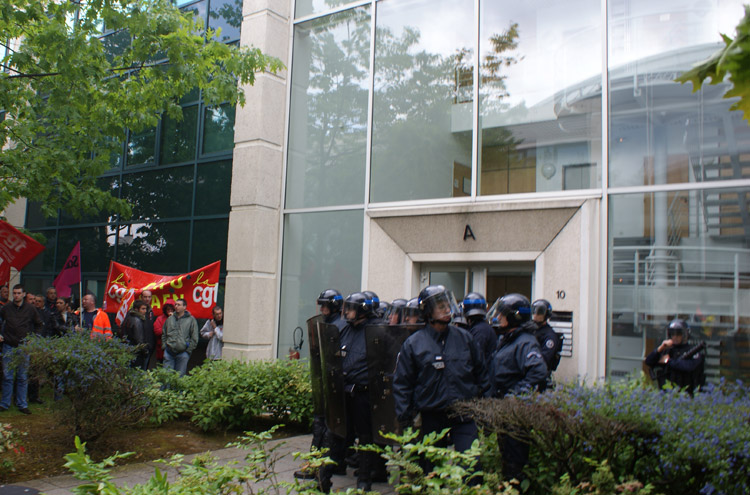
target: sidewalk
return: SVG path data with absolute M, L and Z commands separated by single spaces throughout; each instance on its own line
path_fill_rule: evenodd
M 280 480 L 293 481 L 293 472 L 299 468 L 300 462 L 295 460 L 291 454 L 295 452 L 304 452 L 310 449 L 312 435 L 303 435 L 268 442 L 268 447 L 281 443 L 285 444 L 279 450 L 279 454 L 288 454 L 276 463 L 276 471 Z M 173 475 L 174 471 L 157 462 L 151 461 L 115 467 L 111 470 L 112 480 L 117 486 L 130 486 L 146 482 L 153 474 L 156 467 Z M 62 495 L 73 494 L 72 489 L 82 483 L 71 475 L 61 475 L 53 477 L 16 483 L 13 488 L 20 486 L 37 490 L 48 495 Z M 227 448 L 218 450 L 212 452 L 217 459 L 226 462 L 235 460 L 242 461 L 248 451 L 235 448 Z M 356 488 L 356 479 L 353 475 L 353 469 L 349 467 L 347 476 L 333 476 L 333 490 L 339 490 L 344 491 L 348 488 Z M 390 485 L 377 483 L 373 485 L 373 491 L 386 495 L 395 493 Z M 0 486 L 0 495 L 11 492 L 11 487 Z M 186 460 L 193 459 L 197 454 L 185 456 Z

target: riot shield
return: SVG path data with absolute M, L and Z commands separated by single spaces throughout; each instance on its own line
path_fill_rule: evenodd
M 326 425 L 331 432 L 340 437 L 346 437 L 346 417 L 345 394 L 343 380 L 343 360 L 341 354 L 339 329 L 335 325 L 318 322 L 318 336 L 320 348 L 323 396 L 325 403 L 324 412 L 325 410 Z
M 310 350 L 310 373 L 312 390 L 313 410 L 313 414 L 317 416 L 324 416 L 323 380 L 321 362 L 320 344 L 318 336 L 318 323 L 323 322 L 323 315 L 317 315 L 307 320 L 308 335 L 308 339 Z
M 376 443 L 385 444 L 394 444 L 381 436 L 379 432 L 394 433 L 400 433 L 399 425 L 395 413 L 395 403 L 392 393 L 392 387 L 396 366 L 398 354 L 403 343 L 410 334 L 409 330 L 405 326 L 397 325 L 369 325 L 365 328 L 367 360 L 369 375 L 369 396 L 371 402 L 373 437 Z

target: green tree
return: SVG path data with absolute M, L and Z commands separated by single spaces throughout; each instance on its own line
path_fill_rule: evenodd
M 729 110 L 743 110 L 745 119 L 750 123 L 750 6 L 745 5 L 745 15 L 736 28 L 736 35 L 734 39 L 722 33 L 722 36 L 725 46 L 714 54 L 708 59 L 696 65 L 690 70 L 684 73 L 675 80 L 681 83 L 692 82 L 694 92 L 699 90 L 706 79 L 711 78 L 711 84 L 721 84 L 727 76 L 732 88 L 724 94 L 724 98 L 740 97 L 738 101 L 731 106 Z
M 203 22 L 189 11 L 183 12 L 166 0 L 0 0 L 0 145 L 5 145 L 0 152 L 0 211 L 16 199 L 24 197 L 40 203 L 44 214 L 51 216 L 60 208 L 77 217 L 102 211 L 130 216 L 131 208 L 127 201 L 97 187 L 97 177 L 110 168 L 112 154 L 120 152 L 126 129 L 147 137 L 163 115 L 176 120 L 183 118 L 179 100 L 198 87 L 208 105 L 244 103 L 242 85 L 253 84 L 257 71 L 276 72 L 284 66 L 278 59 L 265 55 L 258 49 L 225 44 L 219 41 L 221 33 L 204 29 Z

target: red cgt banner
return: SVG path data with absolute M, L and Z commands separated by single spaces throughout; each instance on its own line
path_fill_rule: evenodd
M 175 276 L 166 276 L 146 272 L 111 261 L 106 284 L 106 292 L 104 298 L 104 310 L 116 314 L 122 301 L 129 289 L 135 289 L 135 297 L 139 297 L 144 290 L 150 290 L 153 296 L 151 305 L 155 315 L 161 315 L 163 305 L 167 299 L 185 299 L 187 303 L 187 308 L 191 315 L 197 318 L 211 318 L 213 308 L 217 302 L 220 265 L 218 261 L 189 273 Z
M 46 248 L 30 237 L 22 233 L 5 221 L 0 221 L 0 258 L 2 261 L 0 264 L 7 263 L 18 270 L 20 270 Z

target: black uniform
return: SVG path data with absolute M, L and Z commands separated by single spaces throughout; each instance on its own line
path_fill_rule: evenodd
M 488 365 L 491 357 L 497 346 L 497 337 L 495 332 L 484 318 L 470 318 L 471 325 L 469 331 L 472 335 L 475 342 Z
M 313 418 L 313 422 L 312 426 L 313 434 L 312 447 L 320 449 L 324 446 L 324 441 L 328 430 L 325 423 L 325 415 L 315 415 Z M 346 326 L 346 322 L 337 311 L 325 317 L 323 321 L 328 324 L 334 325 L 341 331 Z
M 501 398 L 510 394 L 517 394 L 538 388 L 545 382 L 547 375 L 547 368 L 538 343 L 532 332 L 536 329 L 536 324 L 532 322 L 526 322 L 522 326 L 503 336 L 498 344 L 498 348 L 492 359 L 491 374 L 493 382 L 493 392 L 495 396 Z M 502 435 L 499 439 L 503 455 L 504 475 L 508 478 L 521 479 L 523 468 L 528 461 L 529 451 L 529 444 L 525 441 L 520 440 L 509 435 Z M 517 434 L 522 435 L 522 431 Z
M 693 344 L 686 343 L 675 345 L 660 354 L 658 347 L 651 352 L 645 359 L 645 364 L 654 370 L 659 387 L 662 388 L 667 380 L 681 388 L 687 387 L 688 391 L 692 394 L 695 388 L 703 385 L 704 379 L 705 354 L 701 351 L 697 352 L 691 357 L 683 358 L 683 355 L 693 348 Z M 669 361 L 665 364 L 660 364 L 660 359 L 665 354 L 669 355 Z
M 347 444 L 357 437 L 361 445 L 373 444 L 371 413 L 371 408 L 368 391 L 369 380 L 367 362 L 365 332 L 365 326 L 381 324 L 381 320 L 377 318 L 370 318 L 357 325 L 347 324 L 342 328 L 340 338 L 344 388 L 346 393 L 347 435 L 345 439 L 329 433 L 325 438 L 329 448 L 329 457 L 337 464 L 324 466 L 321 470 L 321 486 L 325 492 L 330 486 L 330 479 L 337 466 L 345 466 L 345 459 Z M 358 452 L 359 466 L 357 480 L 359 485 L 371 486 L 372 481 L 372 472 L 376 465 L 375 454 L 371 452 Z
M 551 382 L 551 373 L 556 370 L 560 361 L 560 355 L 562 348 L 562 339 L 552 328 L 547 322 L 542 326 L 537 328 L 534 333 L 538 343 L 548 371 L 545 381 L 540 385 L 540 390 L 544 390 Z
M 408 338 L 401 347 L 393 383 L 393 393 L 397 416 L 402 423 L 410 423 L 417 413 L 421 413 L 423 434 L 450 428 L 452 440 L 457 450 L 464 451 L 470 447 L 477 434 L 473 420 L 448 416 L 450 406 L 457 401 L 481 397 L 489 393 L 490 387 L 485 361 L 469 332 L 449 324 L 442 333 L 429 324 Z

